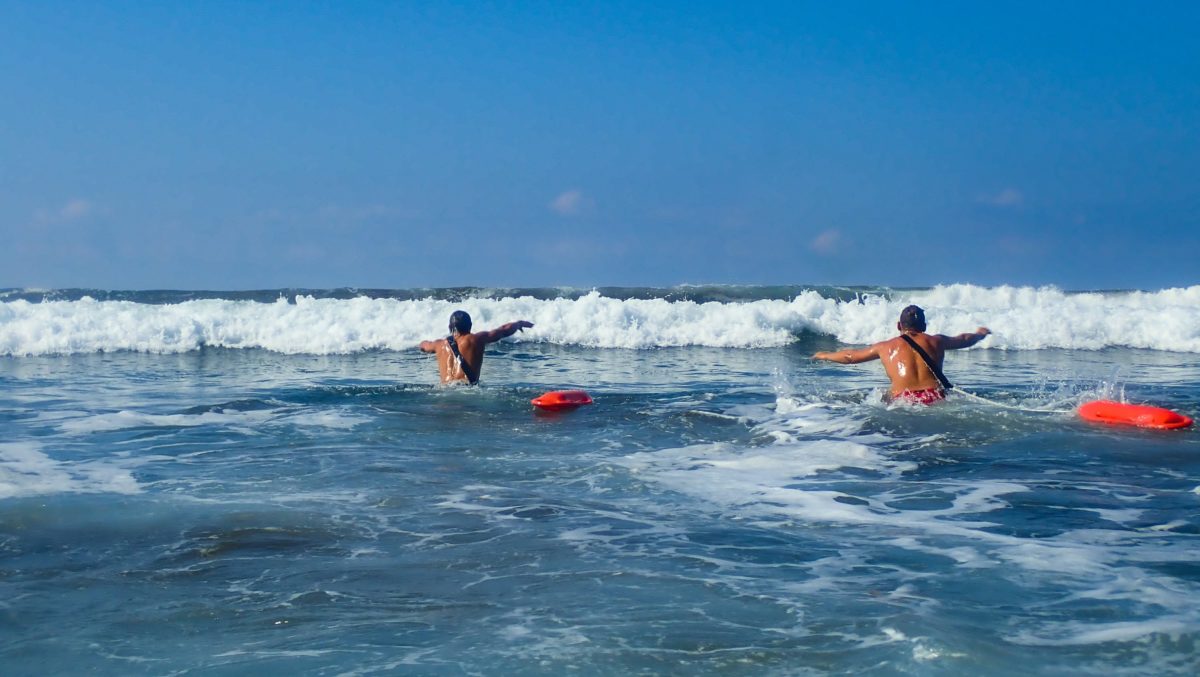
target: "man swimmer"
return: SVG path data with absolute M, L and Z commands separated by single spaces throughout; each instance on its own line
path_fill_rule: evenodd
M 478 383 L 486 345 L 500 340 L 535 325 L 525 320 L 507 323 L 494 330 L 475 333 L 471 333 L 472 321 L 468 313 L 459 309 L 450 316 L 449 325 L 450 335 L 442 339 L 422 341 L 419 345 L 421 352 L 436 353 L 442 384 L 454 381 L 465 381 L 473 386 Z
M 819 352 L 813 355 L 813 359 L 853 364 L 880 359 L 891 382 L 889 401 L 900 399 L 914 403 L 931 404 L 945 398 L 945 392 L 937 376 L 903 337 L 907 336 L 924 350 L 939 371 L 942 367 L 945 351 L 971 347 L 991 333 L 987 327 L 979 327 L 975 332 L 951 336 L 925 334 L 926 323 L 923 309 L 911 304 L 902 311 L 897 326 L 900 336 L 860 349 L 847 349 L 835 352 Z

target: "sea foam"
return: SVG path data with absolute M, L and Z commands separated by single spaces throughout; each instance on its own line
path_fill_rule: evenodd
M 1113 346 L 1200 353 L 1200 286 L 1154 291 L 1071 293 L 1052 288 L 951 285 L 922 290 L 864 293 L 848 301 L 805 290 L 788 299 L 711 302 L 657 298 L 612 298 L 596 291 L 569 298 L 504 297 L 500 298 L 433 299 L 281 297 L 274 302 L 212 298 L 164 304 L 84 298 L 78 300 L 33 302 L 21 299 L 0 303 L 0 355 L 22 356 L 120 351 L 179 353 L 206 347 L 255 348 L 291 354 L 342 354 L 368 350 L 407 350 L 422 340 L 444 335 L 449 312 L 461 308 L 472 314 L 477 329 L 493 328 L 511 320 L 526 319 L 536 326 L 512 339 L 587 347 L 636 349 L 688 346 L 755 348 L 784 346 L 806 332 L 830 335 L 847 344 L 865 344 L 891 337 L 900 310 L 911 302 L 925 307 L 931 331 L 953 335 L 987 325 L 995 334 L 979 346 L 992 349 L 1101 349 Z
M 107 493 L 130 494 L 138 493 L 142 490 L 128 468 L 118 460 L 111 459 L 76 462 L 60 461 L 52 458 L 37 444 L 30 442 L 0 442 L 0 499 L 64 493 Z

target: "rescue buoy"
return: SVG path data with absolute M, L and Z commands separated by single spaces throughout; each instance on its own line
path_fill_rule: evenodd
M 567 391 L 551 391 L 531 400 L 534 406 L 547 410 L 561 410 L 574 408 L 583 405 L 593 404 L 593 399 L 583 390 L 569 390 Z
M 1145 428 L 1164 429 L 1178 429 L 1190 426 L 1194 423 L 1191 418 L 1170 410 L 1153 406 L 1129 404 L 1105 400 L 1100 400 L 1085 403 L 1079 407 L 1078 414 L 1086 420 L 1110 424 L 1128 425 Z

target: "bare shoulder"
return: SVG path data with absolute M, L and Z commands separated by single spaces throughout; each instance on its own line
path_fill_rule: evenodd
M 445 338 L 441 339 L 427 340 L 421 342 L 418 347 L 422 352 L 436 352 L 442 345 L 448 345 Z
M 890 339 L 884 340 L 872 345 L 870 348 L 877 351 L 882 354 L 895 349 L 905 344 L 903 340 L 899 335 Z

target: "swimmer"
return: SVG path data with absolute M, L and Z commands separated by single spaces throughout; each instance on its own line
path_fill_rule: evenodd
M 522 320 L 505 324 L 494 330 L 471 333 L 472 321 L 468 313 L 459 309 L 450 316 L 449 325 L 450 335 L 443 339 L 423 341 L 419 344 L 419 349 L 424 352 L 437 354 L 441 383 L 459 382 L 464 381 L 471 385 L 478 384 L 486 345 L 497 341 L 534 326 L 531 322 Z
M 865 348 L 815 353 L 813 359 L 852 364 L 880 359 L 891 384 L 888 401 L 903 400 L 913 403 L 930 404 L 943 400 L 950 385 L 941 372 L 945 351 L 965 348 L 975 345 L 991 333 L 987 327 L 979 327 L 975 332 L 951 336 L 927 334 L 924 310 L 912 304 L 902 310 L 897 327 L 901 335 Z M 928 363 L 918 352 L 915 346 L 919 346 L 929 358 Z

